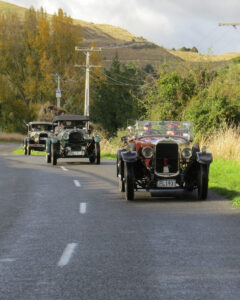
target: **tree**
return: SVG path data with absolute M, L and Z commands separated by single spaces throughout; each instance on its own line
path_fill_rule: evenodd
M 142 80 L 142 75 L 136 67 L 132 65 L 126 65 L 122 71 L 120 63 L 117 55 L 116 55 L 109 70 L 105 70 L 103 74 L 96 79 L 94 95 L 90 110 L 93 121 L 100 124 L 107 132 L 109 136 L 115 135 L 118 129 L 127 125 L 128 119 L 136 119 L 139 114 L 138 102 L 136 96 L 139 91 L 139 85 L 144 82 Z

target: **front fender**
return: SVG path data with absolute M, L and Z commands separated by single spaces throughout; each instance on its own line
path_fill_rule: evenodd
M 209 165 L 213 160 L 212 153 L 207 153 L 209 152 L 205 153 L 201 152 L 196 152 L 196 159 L 199 164 Z
M 130 163 L 134 163 L 137 162 L 137 152 L 135 151 L 130 151 L 132 152 L 126 151 L 122 152 L 121 151 L 121 156 L 124 162 Z

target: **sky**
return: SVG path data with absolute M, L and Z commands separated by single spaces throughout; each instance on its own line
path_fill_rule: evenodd
M 184 46 L 190 48 L 194 46 L 202 53 L 209 54 L 219 54 L 233 52 L 240 52 L 240 26 L 219 26 L 218 23 L 240 23 L 240 0 L 230 0 L 226 1 L 222 0 L 66 0 L 4 0 L 4 1 L 28 8 L 32 6 L 38 9 L 42 7 L 50 14 L 57 12 L 58 8 L 62 8 L 65 12 L 73 18 L 99 24 L 108 24 L 118 26 L 128 31 L 137 36 L 141 36 L 152 42 L 169 49 L 173 48 L 178 49 Z

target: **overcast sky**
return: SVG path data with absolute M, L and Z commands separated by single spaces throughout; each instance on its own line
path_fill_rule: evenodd
M 206 53 L 217 54 L 231 52 L 240 52 L 240 25 L 236 28 L 229 26 L 218 26 L 218 23 L 223 22 L 227 23 L 240 22 L 240 0 L 230 0 L 226 1 L 222 0 L 10 0 L 5 2 L 7 2 L 19 5 L 28 8 L 33 5 L 37 10 L 42 6 L 48 13 L 52 14 L 61 8 L 69 15 L 73 18 L 95 23 L 108 24 L 119 26 L 127 30 L 137 36 L 142 36 L 150 41 L 167 48 L 179 48 L 183 46 L 190 47 L 196 46 L 201 53 Z

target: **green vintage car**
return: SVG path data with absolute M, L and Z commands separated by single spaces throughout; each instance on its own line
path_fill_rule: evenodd
M 95 133 L 90 137 L 89 122 L 89 117 L 80 115 L 61 115 L 53 118 L 53 123 L 56 125 L 53 137 L 47 139 L 46 146 L 46 162 L 56 166 L 57 160 L 61 158 L 88 158 L 90 163 L 100 164 L 100 137 Z

